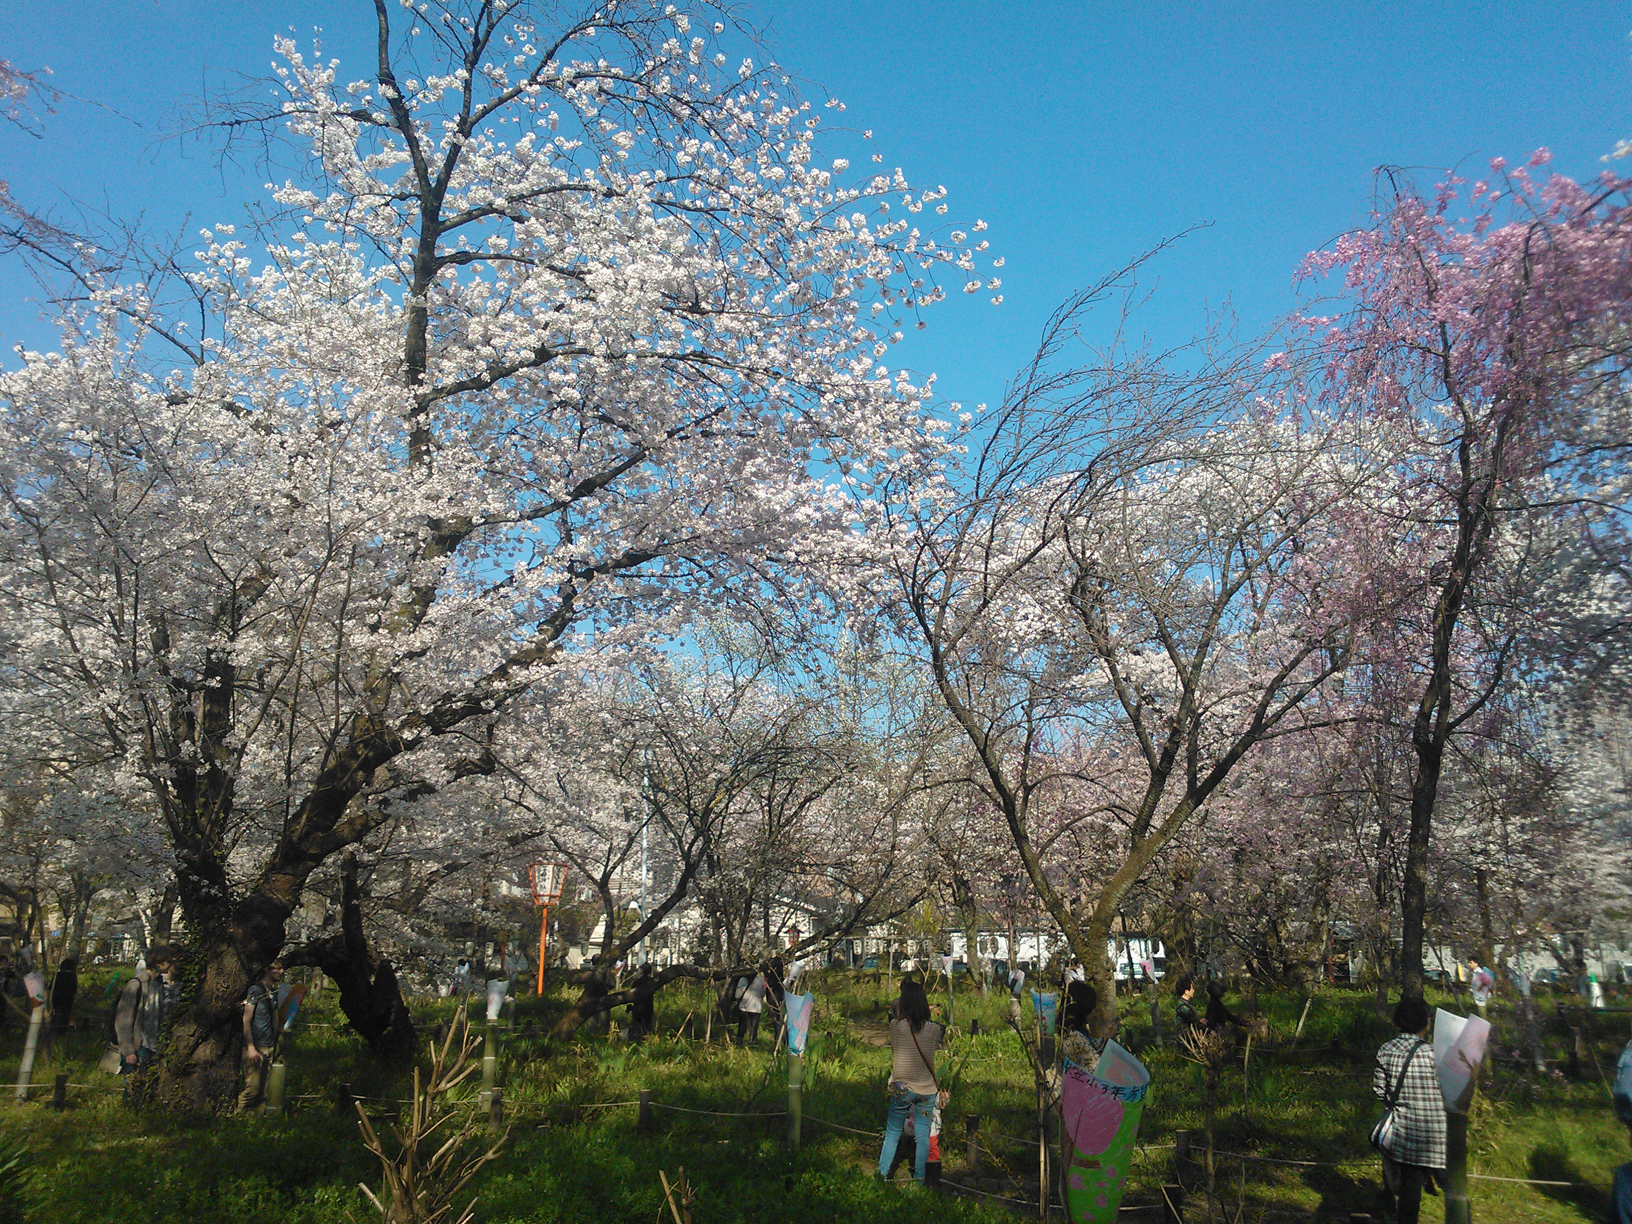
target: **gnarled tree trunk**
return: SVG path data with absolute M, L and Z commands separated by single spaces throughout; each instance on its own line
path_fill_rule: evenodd
M 411 1061 L 417 1049 L 417 1034 L 392 964 L 369 948 L 363 926 L 355 854 L 348 851 L 341 862 L 342 916 L 340 932 L 311 943 L 285 957 L 285 966 L 314 965 L 335 981 L 340 993 L 340 1006 L 355 1031 L 380 1055 L 398 1064 Z

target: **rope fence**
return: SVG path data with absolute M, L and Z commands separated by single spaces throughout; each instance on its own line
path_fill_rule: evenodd
M 651 1110 L 698 1117 L 772 1120 L 788 1117 L 787 1110 L 716 1110 L 657 1101 L 644 1091 L 640 1100 L 576 1102 L 566 1101 L 520 1102 L 500 1098 L 501 1089 L 483 1089 L 481 1097 L 448 1103 L 455 1108 L 465 1107 L 487 1113 L 496 1128 L 507 1114 L 511 1119 L 592 1110 L 640 1108 L 642 1129 L 650 1124 Z M 1036 1205 L 1036 1200 L 1025 1198 L 1024 1181 L 1010 1170 L 992 1144 L 1036 1151 L 1043 1140 L 983 1129 L 969 1136 L 970 1147 L 988 1156 L 1020 1192 L 1020 1198 L 950 1181 L 943 1183 L 956 1192 L 1011 1204 Z M 122 1093 L 129 1085 L 128 1077 L 110 1076 L 98 1082 L 68 1081 L 61 1077 L 0 1084 L 0 1092 L 16 1093 L 17 1102 L 65 1108 L 65 1091 Z M 1213 1158 L 1304 1169 L 1349 1169 L 1369 1163 L 1367 1155 L 1344 1161 L 1314 1161 L 1214 1148 Z M 402 1106 L 414 1104 L 414 1098 L 388 1098 L 354 1093 L 343 1083 L 337 1092 L 292 1094 L 281 1099 L 290 1103 L 325 1102 L 346 1112 L 353 1101 L 366 1106 Z M 1469 1180 L 1516 1185 L 1578 1190 L 1595 1188 L 1592 1183 L 1479 1173 L 1468 1171 Z M 872 1142 L 881 1140 L 882 1128 L 857 1128 L 814 1113 L 801 1112 L 802 1120 Z M 548 1036 L 548 1027 L 500 1022 L 489 1027 L 491 1035 L 513 1040 Z M 1155 1153 L 1173 1151 L 1179 1144 L 1138 1144 L 1131 1153 L 1135 1159 L 1150 1160 Z M 303 1020 L 291 1030 L 351 1031 L 351 1024 Z M 1575 1011 L 1561 1009 L 1561 1016 L 1572 1021 L 1615 1012 L 1632 1012 L 1632 1007 Z M 1556 1104 L 1571 1109 L 1608 1108 L 1608 1101 L 1563 1101 Z M 964 1064 L 1003 1062 L 1000 1054 L 965 1055 Z M 1263 1050 L 1264 1055 L 1316 1056 L 1317 1050 Z M 1188 1143 L 1191 1167 L 1202 1156 L 1202 1148 Z M 1160 1209 L 1158 1204 L 1121 1208 L 1132 1213 Z M 1574 1060 L 1548 1058 L 1548 1066 Z M 674 1036 L 687 1040 L 686 1024 Z M 1503 1058 L 1492 1049 L 1492 1062 Z M 816 1032 L 813 1041 L 829 1035 Z M 1296 1214 L 1270 1211 L 1272 1215 Z
M 1365 1158 L 1343 1162 L 1321 1162 L 1272 1157 L 1253 1153 L 1241 1153 L 1215 1149 L 1214 1157 L 1298 1167 L 1339 1169 L 1370 1162 Z M 1468 1179 L 1540 1186 L 1579 1188 L 1592 1188 L 1589 1183 L 1540 1179 L 1517 1178 L 1471 1172 L 1467 1173 Z M 1202 1149 L 1192 1149 L 1193 1153 Z
M 640 1107 L 641 1100 L 599 1102 L 504 1102 L 505 1110 L 514 1117 L 553 1112 Z M 1364 1158 L 1343 1162 L 1310 1161 L 1214 1148 L 1213 1157 L 1290 1167 L 1342 1169 L 1366 1162 Z M 0 1084 L 0 1091 L 26 1089 L 42 1103 L 57 1087 L 94 1091 L 123 1091 L 124 1078 L 111 1076 L 108 1083 L 67 1082 L 59 1085 L 53 1079 L 24 1084 L 17 1082 Z M 786 1110 L 731 1111 L 702 1109 L 652 1100 L 646 1102 L 652 1108 L 687 1115 L 726 1118 L 771 1119 L 787 1117 Z M 1559 1188 L 1592 1189 L 1589 1183 L 1468 1172 L 1470 1180 Z M 987 1144 L 998 1143 L 1036 1149 L 1041 1142 L 1037 1139 L 983 1130 L 978 1143 L 979 1151 L 1003 1165 L 1002 1156 Z M 809 1112 L 801 1114 L 804 1120 L 871 1140 L 881 1139 L 880 1129 L 860 1129 Z M 386 1098 L 346 1091 L 344 1101 L 378 1105 L 412 1105 L 414 1098 Z M 289 1102 L 337 1102 L 336 1094 L 304 1093 L 286 1097 Z M 1176 1144 L 1138 1144 L 1134 1150 L 1135 1157 L 1147 1157 L 1154 1152 L 1175 1150 Z M 956 1190 L 1010 1202 L 1028 1201 L 957 1185 Z M 476 1099 L 457 1103 L 475 1109 L 484 1108 Z M 1202 1150 L 1192 1147 L 1193 1161 Z

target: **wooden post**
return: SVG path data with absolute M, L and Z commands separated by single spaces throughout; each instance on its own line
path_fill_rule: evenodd
M 1471 1224 L 1471 1211 L 1468 1194 L 1467 1149 L 1468 1114 L 1446 1111 L 1446 1175 L 1444 1183 L 1444 1224 Z
M 1176 1130 L 1174 1134 L 1174 1158 L 1176 1167 L 1182 1172 L 1192 1159 L 1192 1133 L 1188 1130 Z
M 337 1087 L 336 1099 L 337 1113 L 342 1116 L 350 1116 L 353 1111 L 353 1096 L 351 1090 L 351 1085 L 349 1081 L 341 1081 Z
M 1163 1199 L 1162 1208 L 1162 1224 L 1184 1224 L 1183 1213 L 1185 1194 L 1183 1184 L 1164 1184 L 1161 1189 Z
M 980 1036 L 980 1026 L 978 1017 L 972 1017 L 969 1029 L 969 1035 L 971 1038 Z
M 1572 1039 L 1568 1054 L 1568 1076 L 1573 1079 L 1579 1078 L 1581 1074 L 1581 1055 L 1583 1047 L 1580 1024 L 1570 1024 Z
M 43 1003 L 35 1002 L 32 1010 L 23 1053 L 17 1076 L 16 1099 L 27 1100 L 29 1089 L 44 1013 Z
M 789 1150 L 797 1152 L 801 1145 L 802 1111 L 802 1094 L 804 1063 L 804 1055 L 790 1053 L 788 1064 L 787 1146 Z
M 52 1106 L 56 1110 L 61 1111 L 66 1109 L 67 1100 L 68 1074 L 58 1074 L 55 1078 L 53 1091 Z
M 489 1105 L 489 1127 L 492 1132 L 497 1133 L 503 1131 L 503 1112 L 502 1089 L 496 1087 L 492 1090 Z
M 286 1065 L 280 1058 L 271 1065 L 268 1079 L 267 1100 L 267 1112 L 281 1116 L 284 1111 L 286 1076 Z
M 637 1133 L 650 1133 L 654 1127 L 653 1118 L 651 1090 L 642 1088 L 638 1094 L 639 1101 L 637 1119 Z
M 980 1164 L 978 1132 L 979 1134 L 980 1114 L 970 1113 L 965 1116 L 966 1136 L 966 1170 L 971 1173 L 978 1172 Z
M 1293 1044 L 1300 1040 L 1316 989 L 1312 985 L 1305 1001 L 1294 1035 Z
M 1047 1097 L 1044 1083 L 1040 1077 L 1036 1086 L 1038 1115 L 1038 1180 L 1039 1192 L 1038 1219 L 1046 1219 L 1050 1196 L 1048 1179 L 1047 1138 L 1046 1120 L 1047 1112 Z
M 496 1080 L 496 1026 L 494 1022 L 488 1021 L 484 1033 L 484 1047 L 482 1069 L 482 1091 L 489 1094 L 494 1087 Z

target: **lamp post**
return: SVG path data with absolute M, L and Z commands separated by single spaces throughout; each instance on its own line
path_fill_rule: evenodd
M 567 870 L 565 864 L 545 863 L 534 863 L 529 868 L 529 883 L 534 903 L 541 907 L 541 925 L 536 990 L 542 996 L 547 962 L 547 924 L 549 907 L 559 900 L 563 890 Z

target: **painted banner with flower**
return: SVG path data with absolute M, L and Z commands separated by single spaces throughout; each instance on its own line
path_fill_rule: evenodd
M 1110 1224 L 1117 1218 L 1151 1080 L 1147 1069 L 1130 1053 L 1113 1040 L 1107 1042 L 1092 1072 L 1066 1058 L 1062 1083 L 1062 1153 L 1066 1175 L 1065 1203 L 1070 1224 Z

